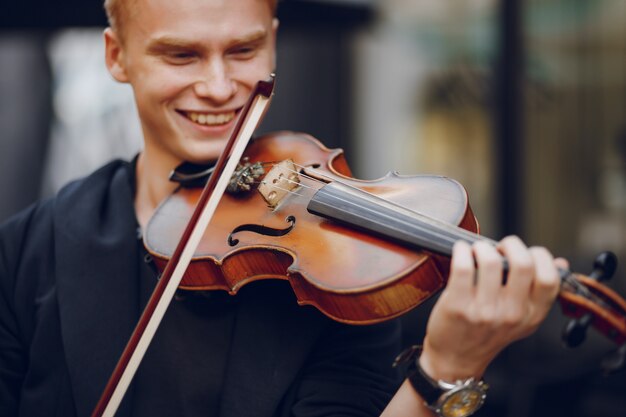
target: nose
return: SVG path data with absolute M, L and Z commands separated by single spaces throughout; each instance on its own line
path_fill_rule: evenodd
M 218 59 L 213 59 L 207 63 L 207 66 L 203 69 L 202 73 L 194 84 L 194 91 L 197 96 L 201 98 L 210 100 L 215 104 L 223 104 L 235 95 L 238 86 L 230 76 L 226 66 L 222 60 Z

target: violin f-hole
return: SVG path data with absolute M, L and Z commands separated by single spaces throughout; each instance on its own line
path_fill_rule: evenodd
M 234 238 L 234 235 L 239 232 L 246 231 L 268 236 L 272 236 L 276 237 L 283 236 L 289 233 L 295 226 L 296 220 L 295 216 L 291 215 L 285 219 L 289 224 L 289 226 L 283 229 L 272 228 L 260 225 L 254 224 L 247 224 L 241 225 L 237 227 L 229 234 L 228 239 L 228 243 L 231 247 L 235 246 L 239 243 L 239 239 Z

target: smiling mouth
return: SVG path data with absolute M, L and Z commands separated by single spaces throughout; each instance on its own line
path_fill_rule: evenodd
M 207 126 L 217 126 L 224 125 L 228 123 L 235 118 L 237 111 L 232 111 L 220 113 L 208 113 L 189 111 L 184 111 L 180 110 L 177 112 L 193 122 L 200 125 Z

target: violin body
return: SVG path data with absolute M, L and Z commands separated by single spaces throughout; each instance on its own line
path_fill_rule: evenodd
M 342 151 L 328 149 L 310 135 L 287 132 L 280 132 L 258 138 L 249 144 L 244 156 L 251 162 L 292 160 L 309 179 L 304 180 L 299 190 L 285 197 L 275 208 L 271 208 L 254 188 L 248 192 L 224 195 L 179 287 L 189 290 L 224 290 L 234 294 L 247 283 L 263 279 L 282 279 L 290 282 L 299 303 L 313 305 L 333 319 L 351 324 L 368 324 L 382 321 L 401 315 L 430 297 L 444 285 L 449 272 L 449 258 L 411 247 L 310 213 L 307 208 L 311 195 L 325 184 L 335 180 L 428 216 L 473 232 L 478 232 L 478 225 L 468 203 L 467 193 L 459 183 L 444 177 L 434 176 L 401 176 L 394 173 L 377 180 L 367 181 L 352 178 Z M 144 242 L 159 268 L 163 268 L 174 250 L 200 196 L 201 189 L 181 187 L 159 207 L 146 228 Z

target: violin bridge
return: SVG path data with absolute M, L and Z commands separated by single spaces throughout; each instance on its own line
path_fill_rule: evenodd
M 258 188 L 259 192 L 270 208 L 274 209 L 283 199 L 286 195 L 299 186 L 300 182 L 299 175 L 293 160 L 287 159 L 277 164 L 268 172 Z

